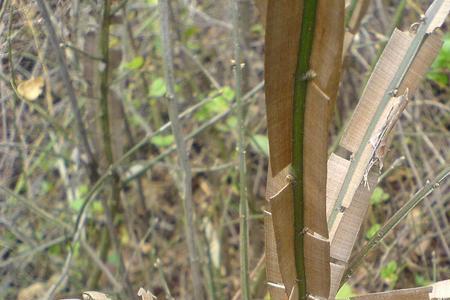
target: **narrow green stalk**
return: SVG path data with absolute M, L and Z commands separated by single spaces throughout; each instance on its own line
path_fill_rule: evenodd
M 210 241 L 209 241 L 205 230 L 202 234 L 199 244 L 200 248 L 199 249 L 201 255 L 207 257 L 207 262 L 203 266 L 203 271 L 206 276 L 207 285 L 208 299 L 213 300 L 218 300 L 215 273 L 212 255 L 211 253 L 211 249 L 209 245 L 211 245 Z
M 89 171 L 91 179 L 98 178 L 98 166 L 89 142 L 86 128 L 84 127 L 83 120 L 80 109 L 79 109 L 77 97 L 70 77 L 63 50 L 60 46 L 60 42 L 50 16 L 49 12 L 45 3 L 43 0 L 37 0 L 38 7 L 47 27 L 48 35 L 50 41 L 53 48 L 56 53 L 62 80 L 62 81 L 67 91 L 70 104 L 75 117 L 78 134 L 82 145 L 89 159 Z
M 247 179 L 246 154 L 245 143 L 245 123 L 244 106 L 242 102 L 242 68 L 241 63 L 242 59 L 241 46 L 241 39 L 242 39 L 240 26 L 241 22 L 241 14 L 239 0 L 233 0 L 233 27 L 234 61 L 235 94 L 237 110 L 238 128 L 238 140 L 240 184 L 239 182 L 240 190 L 240 274 L 242 297 L 243 300 L 250 300 L 249 267 L 248 248 L 249 240 L 248 215 L 248 202 Z
M 154 266 L 158 269 L 158 273 L 164 290 L 166 294 L 166 298 L 170 300 L 174 300 L 175 299 L 172 295 L 170 290 L 169 285 L 165 277 L 164 270 L 163 272 L 163 267 L 161 266 L 161 262 L 159 258 L 157 258 L 155 263 Z
M 300 37 L 299 42 L 299 49 L 297 67 L 295 77 L 294 95 L 293 104 L 293 142 L 292 175 L 294 178 L 293 190 L 294 198 L 294 234 L 295 262 L 297 275 L 299 299 L 307 299 L 307 294 L 306 279 L 304 259 L 304 239 L 303 235 L 304 225 L 303 170 L 304 121 L 304 117 L 308 83 L 307 76 L 312 48 L 317 6 L 317 0 L 312 0 L 308 1 L 304 1 L 303 13 Z
M 349 8 L 347 13 L 345 17 L 345 27 L 347 28 L 352 17 L 355 9 L 358 2 L 357 0 L 352 0 L 352 1 Z
M 9 0 L 4 0 L 6 1 L 2 1 L 0 4 L 0 19 L 2 19 L 4 14 L 6 10 L 6 8 L 8 5 Z
M 100 44 L 103 67 L 100 73 L 100 108 L 101 114 L 100 118 L 103 138 L 103 146 L 106 158 L 109 165 L 114 165 L 111 134 L 110 130 L 109 109 L 109 79 L 110 75 L 109 54 L 109 40 L 111 17 L 111 4 L 110 0 L 104 0 L 104 5 L 100 39 Z M 134 297 L 134 293 L 126 270 L 124 260 L 121 251 L 120 243 L 115 233 L 114 220 L 121 200 L 120 191 L 121 187 L 120 178 L 116 171 L 112 171 L 111 190 L 112 202 L 105 197 L 102 197 L 102 202 L 105 213 L 110 239 L 119 258 L 119 265 L 121 274 L 123 274 L 123 282 L 128 298 Z
M 184 136 L 178 115 L 178 102 L 175 91 L 175 79 L 173 57 L 171 40 L 170 36 L 169 11 L 169 5 L 168 0 L 158 0 L 160 19 L 160 23 L 162 42 L 163 62 L 165 79 L 167 94 L 168 111 L 173 133 L 175 140 L 179 163 L 183 180 L 183 195 L 184 223 L 185 237 L 188 248 L 189 259 L 190 263 L 193 288 L 194 299 L 199 300 L 204 299 L 203 287 L 196 242 L 196 235 L 194 217 L 194 209 L 192 195 L 192 172 Z
M 141 169 L 135 173 L 124 179 L 123 182 L 126 184 L 132 181 L 138 177 L 143 175 L 150 168 L 158 162 L 175 151 L 177 148 L 172 146 L 163 152 L 155 158 L 141 165 Z M 201 125 L 196 129 L 191 132 L 185 136 L 185 140 L 188 140 L 198 135 L 215 124 L 229 116 L 236 106 L 234 103 L 230 109 L 220 114 L 215 116 Z M 262 85 L 256 87 L 251 91 L 250 91 L 241 99 L 244 101 L 244 105 L 248 105 L 258 98 L 251 98 L 254 94 L 262 88 Z M 138 143 L 144 143 L 138 147 L 140 147 L 145 144 L 146 139 Z M 128 151 L 130 154 L 133 149 L 137 149 L 138 145 Z M 152 137 L 148 137 L 149 140 Z M 120 165 L 116 165 L 116 167 Z M 127 154 L 123 155 L 126 156 Z
M 405 204 L 390 218 L 355 256 L 346 269 L 341 281 L 340 286 L 342 286 L 350 277 L 363 260 L 371 250 L 378 246 L 385 236 L 403 220 L 409 213 L 429 195 L 440 186 L 440 184 L 450 176 L 450 166 L 449 166 L 441 172 L 433 181 L 429 182 L 420 190 Z

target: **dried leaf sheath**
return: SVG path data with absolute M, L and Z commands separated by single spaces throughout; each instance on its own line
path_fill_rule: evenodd
M 441 299 L 450 299 L 450 280 L 443 281 L 437 282 L 429 286 L 416 288 L 404 289 L 397 290 L 385 292 L 375 293 L 361 296 L 353 297 L 350 299 L 359 300 L 418 300 Z
M 377 151 L 374 142 L 380 139 L 380 134 L 386 126 L 390 126 L 397 120 L 392 118 L 392 112 L 396 111 L 396 105 L 402 103 L 399 98 L 406 94 L 411 95 L 415 90 L 440 49 L 441 43 L 437 34 L 425 35 L 424 40 L 420 43 L 417 51 L 413 51 L 417 46 L 416 37 L 412 34 L 396 30 L 390 40 L 368 83 L 341 142 L 341 146 L 350 151 L 353 158 L 351 162 L 333 154 L 330 158 L 328 164 L 329 172 L 338 174 L 342 178 L 336 179 L 333 175 L 328 176 L 327 193 L 327 216 L 329 216 L 329 222 L 331 245 L 331 256 L 341 267 L 346 265 L 349 260 L 351 252 L 365 213 L 369 204 L 370 191 L 364 185 L 363 178 L 368 175 L 368 186 L 374 187 L 378 175 L 373 173 L 368 174 L 368 165 L 373 162 Z M 338 285 L 336 281 L 344 274 L 334 265 L 331 270 L 333 271 L 330 296 L 336 295 Z M 389 94 L 392 82 L 401 78 L 401 81 L 396 92 L 400 97 L 390 97 L 389 101 L 384 102 L 385 97 Z M 442 1 L 436 1 L 433 5 L 436 10 L 435 3 L 441 2 L 440 10 L 448 8 Z M 440 11 L 435 11 L 436 16 L 441 17 Z M 406 66 L 405 71 L 399 71 Z M 429 19 L 430 24 L 435 22 Z M 426 15 L 431 15 L 429 10 Z M 425 22 L 423 27 L 428 27 Z M 411 58 L 408 62 L 408 54 Z M 407 60 L 408 64 L 403 63 Z
M 328 139 L 328 125 L 331 108 L 335 99 L 339 82 L 344 28 L 344 2 L 319 0 L 317 4 L 316 18 L 321 21 L 315 25 L 312 53 L 309 62 L 312 72 L 307 72 L 296 79 L 307 83 L 303 137 L 304 143 L 302 172 L 304 207 L 304 227 L 309 230 L 303 248 L 310 253 L 305 259 L 306 279 L 308 293 L 315 296 L 328 297 L 330 272 L 328 230 L 326 219 L 326 170 Z M 279 209 L 279 207 L 292 207 L 294 202 L 293 194 L 282 190 L 287 188 L 287 169 L 292 162 L 292 148 L 294 77 L 296 70 L 302 10 L 302 1 L 269 0 L 266 30 L 266 57 L 265 61 L 266 75 L 266 99 L 270 152 L 270 164 L 268 180 L 268 198 L 272 215 L 268 216 L 273 223 L 273 228 L 266 229 L 266 249 L 274 242 L 267 240 L 270 236 L 267 231 L 274 229 L 274 237 L 277 250 L 292 247 L 293 237 L 293 221 L 286 217 L 286 209 Z M 297 279 L 292 277 L 292 267 L 295 263 L 294 253 L 283 251 L 282 258 L 280 253 L 273 255 L 278 257 L 280 275 L 283 279 L 283 286 L 290 290 L 293 282 Z M 276 280 L 275 272 L 267 263 L 268 282 Z M 272 292 L 270 287 L 272 299 L 278 299 Z M 293 291 L 285 291 L 286 297 Z
M 274 176 L 291 163 L 292 157 L 292 118 L 294 87 L 294 80 L 297 62 L 303 1 L 291 0 L 269 0 L 268 4 L 266 24 L 265 57 L 265 84 L 266 102 L 271 168 Z

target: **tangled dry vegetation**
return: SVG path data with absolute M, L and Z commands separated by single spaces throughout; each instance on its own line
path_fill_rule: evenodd
M 163 57 L 165 53 L 160 29 L 158 4 L 155 0 L 111 1 L 110 33 L 105 52 L 104 34 L 103 1 L 53 1 L 0 0 L 0 93 L 1 97 L 0 188 L 0 298 L 22 300 L 79 297 L 82 291 L 93 290 L 106 292 L 114 298 L 129 299 L 143 286 L 159 299 L 193 299 L 182 196 L 186 192 L 170 125 Z M 175 89 L 192 172 L 192 194 L 196 248 L 200 264 L 201 281 L 208 299 L 231 299 L 239 297 L 239 180 L 234 83 L 230 1 L 184 1 L 170 1 L 169 14 L 175 72 Z M 449 88 L 450 36 L 445 35 L 445 42 L 438 59 L 410 102 L 395 131 L 391 147 L 385 156 L 384 171 L 372 196 L 367 220 L 361 230 L 355 251 L 421 187 L 450 161 L 450 92 Z M 450 277 L 450 185 L 445 183 L 406 218 L 360 266 L 344 289 L 343 295 L 425 285 Z M 265 282 L 263 217 L 268 151 L 263 82 L 264 25 L 253 1 L 241 1 L 244 65 L 242 82 L 247 148 L 250 241 L 251 299 L 263 299 L 267 294 Z M 330 152 L 334 150 L 380 52 L 395 26 L 405 30 L 420 18 L 429 4 L 426 0 L 374 0 L 362 20 L 354 40 L 346 55 L 333 126 L 330 130 Z M 110 83 L 107 110 L 101 105 L 104 95 L 104 75 Z M 40 3 L 46 3 L 54 33 L 48 28 Z M 70 89 L 61 69 L 68 70 Z M 102 122 L 107 111 L 110 122 Z M 58 52 L 66 58 L 60 62 Z M 79 106 L 74 110 L 74 98 Z

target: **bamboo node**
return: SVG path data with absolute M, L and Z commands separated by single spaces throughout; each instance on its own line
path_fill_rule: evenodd
M 313 70 L 312 69 L 308 70 L 302 77 L 302 80 L 307 81 L 309 81 L 317 77 L 317 73 Z
M 290 174 L 286 175 L 286 178 L 285 178 L 288 183 L 294 183 L 295 181 L 295 179 L 294 175 Z

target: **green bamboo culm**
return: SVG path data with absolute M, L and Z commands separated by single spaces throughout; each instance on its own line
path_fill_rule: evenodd
M 295 263 L 296 267 L 299 299 L 307 299 L 305 266 L 304 261 L 304 242 L 303 238 L 304 224 L 303 170 L 304 120 L 304 116 L 307 92 L 309 64 L 312 49 L 317 7 L 317 0 L 304 1 L 301 29 L 299 43 L 298 58 L 295 79 L 293 106 L 293 152 L 291 173 L 294 178 L 293 190 L 294 198 L 294 233 Z
M 242 36 L 240 27 L 242 16 L 240 9 L 239 0 L 233 0 L 233 35 L 234 57 L 235 61 L 234 66 L 235 90 L 236 108 L 238 124 L 238 140 L 239 162 L 239 178 L 240 200 L 239 206 L 240 224 L 240 275 L 242 300 L 250 300 L 249 256 L 248 248 L 249 240 L 248 213 L 248 199 L 247 176 L 246 157 L 245 134 L 245 113 L 242 101 L 242 89 L 243 75 L 241 62 L 242 60 L 242 51 L 241 46 Z

